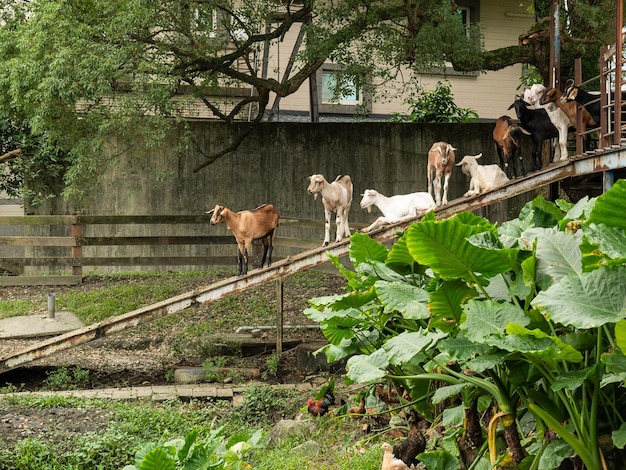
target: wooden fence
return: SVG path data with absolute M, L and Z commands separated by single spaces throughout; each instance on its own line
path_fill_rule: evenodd
M 122 229 L 132 226 L 171 225 L 177 233 L 191 233 L 185 229 L 194 225 L 207 226 L 211 219 L 205 215 L 114 216 L 81 215 L 47 216 L 0 216 L 0 234 L 4 225 L 23 226 L 25 233 L 32 232 L 27 227 L 40 226 L 62 226 L 56 230 L 68 234 L 61 236 L 42 235 L 38 236 L 0 236 L 0 246 L 21 247 L 24 253 L 28 247 L 57 248 L 67 252 L 60 256 L 37 255 L 5 256 L 0 261 L 0 267 L 6 273 L 22 273 L 25 267 L 38 267 L 67 272 L 63 275 L 0 275 L 0 285 L 68 285 L 81 283 L 85 266 L 108 267 L 149 267 L 156 269 L 161 266 L 234 266 L 236 262 L 236 249 L 233 235 L 210 235 L 88 236 L 84 235 L 92 225 L 113 225 Z M 123 256 L 106 254 L 98 256 L 85 256 L 82 248 L 110 246 L 129 247 L 172 247 L 180 245 L 214 247 L 221 245 L 231 245 L 223 251 L 233 255 L 211 255 L 199 256 L 195 253 L 139 256 L 130 248 Z M 290 232 L 284 227 L 314 228 L 320 236 L 320 240 L 311 240 L 277 236 L 274 245 L 283 249 L 276 249 L 274 260 L 320 246 L 323 229 L 322 221 L 281 219 L 281 232 Z M 252 256 L 258 256 L 261 251 L 260 246 L 255 243 Z

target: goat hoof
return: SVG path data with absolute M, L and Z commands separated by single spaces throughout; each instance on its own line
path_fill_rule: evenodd
M 329 242 L 324 242 L 322 246 L 324 247 L 329 245 Z

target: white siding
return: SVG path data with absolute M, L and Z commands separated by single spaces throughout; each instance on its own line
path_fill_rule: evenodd
M 423 75 L 420 80 L 424 87 L 431 88 L 440 80 L 447 79 L 451 85 L 456 104 L 461 107 L 474 109 L 483 119 L 495 119 L 504 114 L 512 113 L 506 109 L 513 101 L 519 85 L 523 67 L 519 64 L 494 72 L 489 72 L 475 76 L 459 76 Z M 503 0 L 495 2 L 482 1 L 480 7 L 480 21 L 483 26 L 485 49 L 490 50 L 517 44 L 519 36 L 526 31 L 534 22 L 534 18 L 528 14 L 528 6 L 532 3 L 527 0 Z M 289 60 L 297 32 L 293 31 L 288 34 L 283 42 L 273 46 L 268 75 L 280 80 Z M 280 100 L 280 110 L 309 112 L 309 85 L 307 80 L 297 92 Z M 400 97 L 390 102 L 373 102 L 372 114 L 390 114 L 394 112 L 405 112 L 409 109 L 403 103 L 404 98 Z M 269 105 L 273 104 L 273 96 Z

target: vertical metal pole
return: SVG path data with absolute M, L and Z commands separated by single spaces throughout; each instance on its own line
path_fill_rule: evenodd
M 47 319 L 51 320 L 56 318 L 55 317 L 55 294 L 53 293 L 49 293 L 48 295 L 47 310 Z
M 277 333 L 276 338 L 276 354 L 279 359 L 282 355 L 283 345 L 283 324 L 284 302 L 284 286 L 282 277 L 277 279 L 277 320 L 276 329 Z
M 550 37 L 551 41 L 550 56 L 550 81 L 552 87 L 559 88 L 560 82 L 560 0 L 551 0 L 551 32 Z
M 621 0 L 616 2 L 616 31 L 615 62 L 614 107 L 615 105 L 614 113 L 615 119 L 613 144 L 618 145 L 621 143 L 622 111 L 621 89 L 623 81 L 623 73 L 622 66 L 623 62 L 622 51 L 623 36 L 622 27 L 623 20 L 622 15 L 623 5 Z
M 607 192 L 613 185 L 615 181 L 615 173 L 612 171 L 607 171 L 603 172 L 602 177 L 603 193 Z

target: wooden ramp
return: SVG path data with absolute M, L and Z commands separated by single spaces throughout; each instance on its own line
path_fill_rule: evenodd
M 122 330 L 178 312 L 195 304 L 213 302 L 232 294 L 320 265 L 328 261 L 328 253 L 340 257 L 348 254 L 349 239 L 326 246 L 313 249 L 277 262 L 269 268 L 251 270 L 245 277 L 233 277 L 187 293 L 73 331 L 41 342 L 0 360 L 0 373 L 22 366 L 30 362 L 91 341 Z M 573 160 L 552 165 L 525 178 L 518 179 L 499 189 L 471 198 L 453 200 L 443 208 L 436 210 L 438 218 L 445 218 L 466 210 L 472 211 L 480 208 L 570 177 L 594 173 L 605 173 L 605 180 L 610 182 L 612 171 L 626 167 L 626 146 L 616 146 L 586 154 Z M 398 232 L 406 229 L 415 220 L 409 220 L 370 232 L 370 236 L 381 242 L 391 241 L 396 238 Z

